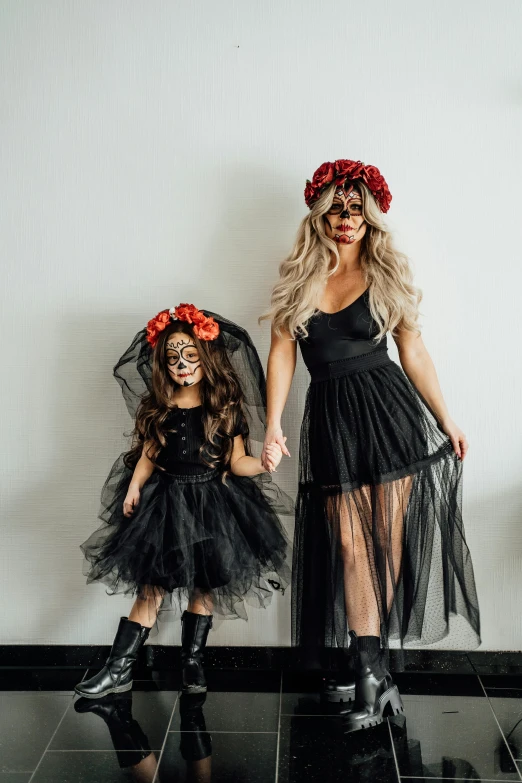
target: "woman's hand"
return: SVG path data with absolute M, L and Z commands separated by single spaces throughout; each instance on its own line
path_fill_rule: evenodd
M 126 497 L 123 504 L 123 512 L 125 517 L 129 517 L 133 514 L 135 509 L 138 505 L 140 500 L 140 488 L 131 484 L 129 487 Z
M 287 437 L 283 435 L 282 429 L 279 425 L 278 427 L 269 427 L 267 430 L 261 456 L 261 462 L 266 471 L 272 472 L 269 463 L 270 461 L 268 456 L 267 447 L 270 445 L 276 444 L 280 449 L 282 453 L 289 457 L 291 456 L 286 446 Z
M 454 450 L 457 456 L 463 461 L 467 453 L 469 446 L 466 437 L 460 428 L 450 418 L 446 421 L 441 423 L 441 427 L 443 431 L 450 439 Z

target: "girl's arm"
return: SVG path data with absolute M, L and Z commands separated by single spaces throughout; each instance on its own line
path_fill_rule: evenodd
M 143 486 L 153 473 L 154 469 L 154 465 L 147 456 L 146 453 L 150 444 L 148 442 L 144 444 L 141 456 L 137 463 L 133 473 L 123 505 L 123 510 L 124 516 L 129 517 L 133 514 L 140 501 L 140 493 Z
M 462 461 L 465 457 L 468 449 L 468 443 L 465 435 L 451 418 L 444 400 L 434 365 L 423 341 L 421 335 L 404 329 L 400 329 L 397 336 L 393 336 L 398 348 L 401 365 L 406 375 L 418 391 L 434 415 L 443 431 L 450 438 L 455 452 Z
M 271 344 L 267 368 L 267 428 L 261 460 L 263 465 L 268 468 L 268 461 L 267 448 L 269 444 L 274 443 L 278 444 L 283 454 L 291 456 L 285 444 L 286 439 L 283 435 L 281 427 L 281 417 L 287 400 L 296 366 L 297 344 L 286 331 L 280 337 L 272 327 Z
M 262 465 L 261 459 L 246 455 L 243 438 L 240 434 L 234 438 L 233 449 L 230 462 L 230 470 L 234 475 L 243 476 L 252 476 L 275 470 L 282 457 L 282 452 L 280 446 L 276 444 L 271 444 L 267 449 L 267 458 L 268 470 Z
M 154 469 L 154 464 L 147 456 L 147 451 L 151 444 L 147 441 L 143 447 L 141 456 L 137 463 L 131 480 L 130 485 L 140 490 L 153 473 Z

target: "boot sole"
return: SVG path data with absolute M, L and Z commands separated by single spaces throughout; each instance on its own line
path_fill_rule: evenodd
M 379 711 L 374 715 L 360 721 L 351 723 L 350 718 L 350 712 L 345 716 L 347 724 L 345 728 L 345 733 L 350 733 L 382 724 L 384 720 L 384 712 L 388 704 L 392 710 L 394 715 L 404 714 L 404 707 L 397 686 L 393 686 L 380 697 L 379 702 Z
M 329 703 L 349 703 L 355 700 L 355 687 L 353 690 L 345 691 L 325 691 L 321 692 L 321 699 Z
M 133 681 L 125 685 L 113 687 L 97 694 L 91 694 L 85 693 L 75 687 L 75 693 L 80 696 L 87 699 L 95 699 L 102 698 L 112 693 L 122 693 L 131 690 L 133 686 Z
M 193 694 L 206 693 L 207 691 L 207 686 L 186 686 L 181 689 L 182 693 L 187 695 L 189 694 Z

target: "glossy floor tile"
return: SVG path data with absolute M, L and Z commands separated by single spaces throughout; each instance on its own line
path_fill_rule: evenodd
M 522 691 L 516 690 L 492 690 L 488 692 L 489 701 L 510 750 L 511 755 L 520 762 L 519 766 L 522 766 Z
M 280 697 L 280 693 L 238 692 L 217 692 L 209 691 L 206 696 L 181 696 L 177 704 L 172 723 L 170 729 L 174 731 L 186 730 L 181 726 L 184 716 L 184 706 L 186 713 L 190 712 L 191 702 L 201 702 L 201 709 L 204 714 L 207 730 L 214 732 L 277 732 L 278 728 Z
M 398 781 L 392 744 L 387 722 L 367 732 L 357 732 L 353 734 L 345 734 L 343 720 L 337 717 L 282 716 L 281 721 L 278 780 L 282 783 L 309 783 L 333 781 L 372 781 L 372 783 L 390 783 Z
M 44 752 L 65 712 L 72 705 L 72 696 L 63 693 L 23 692 L 3 692 L 0 697 L 0 773 L 21 772 L 32 772 Z
M 521 780 L 487 699 L 483 697 L 465 697 L 437 696 L 425 697 L 402 695 L 407 718 L 390 720 L 399 770 L 402 776 L 437 777 L 454 779 Z M 407 741 L 404 740 L 404 729 L 407 733 Z
M 0 707 L 0 783 L 82 783 L 135 780 L 140 783 L 223 783 L 305 783 L 343 781 L 373 783 L 397 783 L 401 781 L 522 781 L 515 759 L 522 765 L 522 688 L 512 687 L 518 681 L 507 675 L 471 675 L 463 657 L 454 658 L 461 672 L 432 671 L 449 663 L 449 658 L 419 655 L 409 658 L 412 669 L 396 675 L 407 713 L 370 730 L 347 734 L 339 706 L 320 697 L 324 671 L 208 670 L 209 693 L 186 697 L 179 694 L 179 672 L 138 667 L 133 691 L 95 701 L 73 697 L 72 688 L 86 671 L 76 669 L 4 670 Z
M 278 737 L 277 733 L 212 733 L 211 738 L 203 732 L 171 732 L 168 736 L 159 769 L 158 783 L 169 781 L 179 783 L 274 783 L 276 776 L 277 745 Z
M 133 737 L 144 746 L 150 749 L 160 750 L 171 719 L 178 695 L 176 691 L 163 691 L 152 693 L 130 691 L 122 694 L 111 694 L 101 699 L 93 700 L 80 697 L 76 698 L 72 708 L 68 710 L 49 747 L 50 750 L 128 750 L 132 748 Z
M 30 783 L 121 783 L 133 780 L 140 783 L 153 783 L 156 772 L 158 760 L 156 754 L 150 753 L 143 759 L 139 760 L 133 752 L 98 751 L 54 751 L 47 752 Z

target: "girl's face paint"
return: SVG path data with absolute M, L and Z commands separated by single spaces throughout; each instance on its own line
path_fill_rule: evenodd
M 324 217 L 326 235 L 339 244 L 352 244 L 361 240 L 366 232 L 366 223 L 362 214 L 362 201 L 360 193 L 355 186 L 348 184 L 344 187 L 339 186 L 336 191 L 331 208 Z
M 174 382 L 181 386 L 191 386 L 201 381 L 204 376 L 204 371 L 201 365 L 199 354 L 197 349 L 191 337 L 183 332 L 178 333 L 173 333 L 168 339 L 166 345 L 166 354 L 168 370 L 170 376 Z

